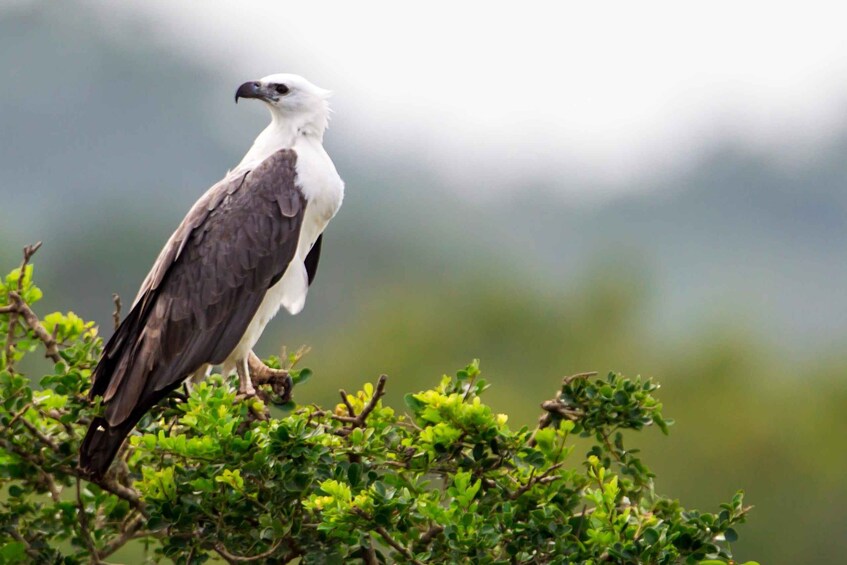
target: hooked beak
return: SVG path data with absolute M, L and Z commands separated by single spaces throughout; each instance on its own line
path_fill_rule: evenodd
M 268 98 L 265 93 L 261 83 L 256 81 L 250 81 L 252 82 L 247 82 L 241 85 L 236 92 L 235 97 L 236 104 L 240 98 L 250 98 L 266 100 Z

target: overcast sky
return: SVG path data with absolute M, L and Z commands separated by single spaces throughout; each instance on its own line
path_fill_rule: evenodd
M 774 156 L 788 166 L 802 161 L 844 129 L 847 104 L 847 47 L 843 8 L 808 2 L 782 5 L 778 2 L 587 2 L 551 9 L 552 3 L 429 2 L 416 4 L 401 2 L 206 2 L 148 2 L 96 3 L 104 25 L 125 41 L 138 40 L 132 32 L 139 22 L 155 23 L 155 40 L 179 49 L 228 79 L 250 79 L 275 72 L 296 72 L 335 92 L 336 119 L 375 149 L 389 152 L 424 147 L 443 169 L 459 175 L 516 181 L 551 172 L 585 177 L 616 190 L 695 162 L 718 144 L 727 142 Z

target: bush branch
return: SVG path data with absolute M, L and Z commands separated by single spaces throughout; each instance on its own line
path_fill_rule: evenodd
M 283 540 L 279 539 L 272 547 L 266 551 L 252 556 L 242 556 L 231 553 L 223 544 L 219 542 L 214 545 L 213 548 L 219 555 L 229 563 L 237 563 L 257 561 L 268 558 L 278 550 Z
M 120 324 L 121 320 L 121 312 L 122 304 L 120 296 L 114 292 L 112 296 L 115 307 L 112 315 L 113 319 L 114 329 L 117 330 Z
M 368 402 L 364 407 L 361 413 L 356 415 L 354 409 L 347 399 L 347 393 L 342 388 L 339 392 L 351 416 L 341 416 L 333 414 L 331 416 L 335 420 L 350 424 L 350 429 L 357 428 L 363 428 L 369 415 L 376 407 L 379 401 L 385 393 L 385 387 L 387 380 L 387 375 L 381 375 L 378 380 L 374 393 Z
M 113 539 L 108 543 L 104 547 L 99 553 L 101 558 L 107 557 L 115 552 L 133 539 L 150 536 L 155 534 L 155 532 L 140 529 L 144 522 L 144 516 L 141 514 L 137 514 L 123 526 L 121 535 Z
M 41 323 L 38 317 L 18 293 L 11 290 L 8 294 L 14 310 L 13 316 L 17 315 L 22 316 L 27 325 L 34 332 L 36 336 L 44 345 L 46 349 L 45 356 L 57 363 L 62 361 L 58 351 L 57 341 L 44 327 Z M 9 347 L 9 344 L 14 342 L 14 338 L 7 340 L 7 351 Z M 13 325 L 10 318 L 10 332 Z M 7 365 L 10 358 L 7 352 Z
M 559 399 L 561 390 L 557 390 L 553 399 L 547 400 L 541 403 L 541 408 L 546 411 L 539 417 L 537 426 L 528 440 L 528 445 L 533 448 L 536 444 L 535 435 L 541 430 L 550 426 L 554 420 L 554 414 L 556 414 L 570 420 L 575 421 L 585 415 L 581 411 L 567 408 L 565 404 Z M 586 379 L 597 375 L 597 371 L 589 371 L 566 376 L 562 380 L 563 387 L 577 379 Z
M 15 333 L 18 321 L 19 309 L 16 304 L 4 307 L 0 309 L 0 313 L 9 313 L 10 315 L 7 332 L 6 351 L 6 366 L 9 371 L 14 371 L 13 349 L 16 342 Z M 38 250 L 42 244 L 40 241 L 35 244 L 23 247 L 23 259 L 20 268 L 17 284 L 17 295 L 22 292 L 26 268 L 31 258 Z M 10 292 L 10 298 L 12 293 Z
M 422 563 L 414 558 L 413 554 L 405 547 L 392 537 L 387 530 L 381 526 L 371 523 L 370 525 L 373 531 L 374 531 L 390 546 L 403 556 L 408 562 L 418 565 L 422 565 Z M 362 510 L 354 507 L 353 512 L 357 515 L 369 522 L 372 522 L 372 517 Z

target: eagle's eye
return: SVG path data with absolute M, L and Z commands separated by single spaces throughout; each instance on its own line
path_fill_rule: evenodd
M 281 95 L 285 95 L 289 92 L 289 88 L 284 84 L 279 84 L 275 85 L 275 91 Z

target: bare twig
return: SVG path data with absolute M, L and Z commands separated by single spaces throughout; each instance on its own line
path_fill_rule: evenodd
M 376 556 L 376 553 L 369 536 L 367 536 L 367 545 L 361 545 L 362 553 L 362 558 L 365 564 L 366 565 L 378 565 L 379 562 Z
M 242 556 L 231 553 L 222 543 L 216 543 L 212 548 L 224 559 L 230 563 L 236 563 L 258 561 L 269 557 L 277 551 L 283 540 L 279 539 L 272 547 L 266 551 L 252 556 Z
M 441 534 L 444 530 L 443 526 L 435 524 L 431 526 L 420 538 L 417 543 L 418 546 L 425 549 L 437 536 Z
M 48 490 L 53 501 L 53 502 L 57 503 L 61 501 L 61 490 L 56 484 L 51 474 L 39 469 L 39 476 L 44 483 Z
M 51 439 L 45 435 L 34 425 L 23 417 L 20 422 L 34 435 L 45 445 L 53 451 L 58 453 L 60 450 L 59 446 Z
M 597 375 L 599 373 L 596 371 L 589 371 L 587 372 L 577 373 L 563 378 L 562 383 L 564 386 L 575 380 L 580 379 L 584 379 L 592 377 Z
M 466 402 L 471 392 L 474 383 L 476 378 L 476 375 L 474 375 L 467 384 L 466 387 L 466 391 L 463 397 L 462 402 Z
M 9 291 L 8 295 L 18 315 L 21 315 L 26 323 L 44 345 L 46 349 L 45 356 L 57 363 L 62 360 L 59 354 L 56 340 L 44 327 L 37 316 L 17 292 Z
M 138 492 L 131 488 L 121 484 L 111 478 L 104 477 L 104 478 L 89 481 L 102 489 L 123 499 L 130 503 L 130 505 L 146 515 L 145 507 L 139 496 Z
M 29 541 L 13 528 L 9 532 L 12 537 L 17 541 L 25 546 L 27 554 L 34 558 L 38 558 L 40 554 L 37 550 L 33 549 Z
M 376 407 L 380 399 L 385 393 L 385 387 L 387 380 L 387 375 L 380 375 L 373 395 L 365 406 L 360 414 L 356 415 L 352 407 L 347 401 L 347 393 L 343 389 L 339 391 L 340 396 L 344 399 L 351 416 L 341 416 L 333 414 L 330 416 L 336 420 L 350 424 L 350 429 L 358 427 L 360 428 L 364 427 L 368 416 Z
M 120 296 L 114 292 L 112 296 L 115 307 L 112 316 L 113 317 L 114 329 L 117 330 L 120 324 L 121 320 L 121 309 L 122 305 Z
M 18 322 L 20 311 L 17 304 L 11 304 L 4 307 L 0 312 L 10 314 L 5 351 L 6 355 L 6 367 L 10 372 L 14 371 L 14 361 L 13 352 L 16 341 L 15 332 Z M 17 296 L 22 292 L 26 269 L 31 258 L 38 250 L 42 244 L 40 241 L 35 244 L 23 247 L 23 259 L 20 268 L 17 284 Z M 9 293 L 11 299 L 12 292 Z
M 293 369 L 311 350 L 310 346 L 303 344 L 293 354 L 292 359 L 289 360 L 289 357 L 287 352 L 287 348 L 284 345 L 281 350 L 280 359 L 282 369 L 287 370 L 287 371 Z
M 343 437 L 348 435 L 356 428 L 364 428 L 368 415 L 374 410 L 380 399 L 385 393 L 384 389 L 387 379 L 387 375 L 381 375 L 373 394 L 369 401 L 363 408 L 361 413 L 356 415 L 354 408 L 348 399 L 346 391 L 342 389 L 339 392 L 341 398 L 347 409 L 349 416 L 340 416 L 333 414 L 329 414 L 333 419 L 347 423 L 350 426 L 334 431 L 335 434 Z M 359 454 L 350 452 L 348 456 L 350 463 L 361 463 L 361 457 Z
M 356 414 L 354 409 L 352 405 L 348 399 L 348 394 L 343 390 L 339 390 L 339 394 L 343 402 L 347 409 L 348 413 L 350 417 L 355 418 Z
M 575 420 L 585 415 L 582 411 L 574 409 L 568 408 L 558 399 L 544 401 L 540 406 L 549 413 L 556 413 L 570 420 Z
M 374 531 L 376 531 L 384 541 L 401 554 L 408 561 L 416 565 L 422 565 L 422 563 L 416 559 L 414 557 L 409 550 L 400 544 L 390 536 L 390 534 L 381 526 L 376 526 Z
M 14 305 L 9 305 L 0 309 L 0 313 L 10 313 L 8 324 L 5 348 L 6 369 L 12 373 L 14 370 L 14 347 L 16 342 L 15 337 L 15 332 L 18 321 L 18 317 L 17 310 Z
M 519 487 L 515 492 L 510 495 L 511 500 L 515 500 L 531 489 L 535 484 L 547 484 L 559 478 L 558 476 L 550 476 L 553 472 L 561 468 L 565 464 L 562 462 L 553 465 L 540 475 L 536 477 L 534 472 L 535 468 L 531 472 L 530 477 L 526 484 Z
M 16 413 L 10 421 L 3 429 L 2 431 L 11 430 L 14 425 L 17 421 L 19 419 L 32 407 L 32 402 L 26 404 L 23 408 Z
M 38 408 L 39 413 L 43 416 L 51 419 L 62 425 L 70 438 L 74 438 L 74 432 L 73 427 L 69 423 L 62 421 L 62 416 L 56 409 L 52 409 L 46 412 Z
M 112 554 L 122 547 L 128 542 L 138 538 L 156 535 L 161 535 L 161 533 L 140 529 L 144 522 L 144 516 L 140 514 L 136 514 L 133 518 L 126 522 L 122 528 L 121 535 L 113 539 L 108 543 L 104 547 L 100 552 L 100 557 L 105 558 Z
M 545 412 L 539 417 L 537 426 L 528 441 L 529 447 L 534 447 L 536 443 L 536 436 L 539 431 L 550 426 L 553 422 L 553 414 L 557 414 L 567 419 L 575 421 L 585 415 L 580 411 L 569 408 L 560 401 L 559 397 L 561 390 L 556 390 L 553 399 L 542 402 L 540 406 Z M 564 386 L 577 379 L 583 379 L 598 375 L 596 371 L 590 371 L 575 374 L 562 378 L 562 385 Z
M 416 565 L 422 565 L 422 563 L 414 558 L 413 554 L 396 540 L 381 526 L 374 524 L 369 524 L 375 532 L 390 546 L 403 556 L 408 561 Z M 352 512 L 370 522 L 372 521 L 372 517 L 359 508 L 354 508 Z
M 42 245 L 41 241 L 34 244 L 25 246 L 23 249 L 23 261 L 21 267 L 21 271 L 22 273 L 29 262 L 32 256 L 40 249 Z M 19 278 L 18 285 L 18 289 L 21 290 L 22 288 L 22 282 Z

